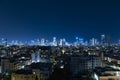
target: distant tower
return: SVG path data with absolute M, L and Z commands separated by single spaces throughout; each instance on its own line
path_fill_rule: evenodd
M 45 40 L 45 45 L 48 46 L 49 45 L 49 41 L 47 40 Z
M 110 35 L 108 35 L 107 38 L 107 45 L 110 46 Z
M 53 46 L 57 46 L 57 42 L 56 37 L 53 37 Z
M 7 39 L 3 38 L 2 39 L 2 44 L 3 46 L 7 46 Z
M 74 38 L 76 39 L 76 43 L 78 43 L 79 39 L 78 37 Z
M 104 45 L 105 41 L 105 35 L 103 35 L 105 34 L 101 35 L 101 45 Z
M 36 39 L 36 45 L 40 45 L 40 40 L 38 39 Z
M 95 46 L 95 39 L 93 38 L 90 40 L 91 46 Z
M 119 46 L 120 44 L 120 39 L 118 42 Z
M 84 44 L 84 39 L 83 38 L 79 38 L 79 44 L 82 45 Z
M 98 43 L 97 39 L 93 38 L 90 40 L 90 45 L 93 46 L 99 45 L 98 44 Z
M 79 44 L 79 37 L 75 37 L 76 41 L 75 42 L 75 46 L 78 46 Z
M 41 45 L 44 46 L 45 44 L 45 39 L 43 37 L 41 40 Z
M 59 45 L 62 46 L 63 44 L 62 45 L 63 41 L 61 38 L 60 41 Z
M 87 46 L 88 46 L 88 41 L 85 41 L 84 45 Z
M 65 46 L 66 44 L 66 39 L 64 37 L 62 40 L 62 46 Z

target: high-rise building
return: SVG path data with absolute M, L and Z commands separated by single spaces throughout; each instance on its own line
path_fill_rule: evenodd
M 105 35 L 103 33 L 101 36 L 101 45 L 104 45 L 105 43 Z
M 43 37 L 41 40 L 41 45 L 44 46 L 45 46 L 45 39 Z
M 107 45 L 110 46 L 110 35 L 108 35 L 107 38 Z
M 38 39 L 36 39 L 36 45 L 40 45 L 40 40 Z
M 93 46 L 95 46 L 99 44 L 98 40 L 94 38 L 93 37 L 90 41 L 90 45 Z
M 56 37 L 53 37 L 53 46 L 57 46 L 57 42 Z
M 84 39 L 82 38 L 76 37 L 75 40 L 76 38 L 75 45 L 75 46 L 82 45 L 84 45 Z
M 3 38 L 2 39 L 2 44 L 3 46 L 7 46 L 7 39 Z
M 120 39 L 118 42 L 119 46 L 120 44 Z
M 84 39 L 83 38 L 79 38 L 79 44 L 82 45 L 84 44 Z
M 61 38 L 60 41 L 59 45 L 62 46 L 63 44 L 62 45 L 63 41 Z

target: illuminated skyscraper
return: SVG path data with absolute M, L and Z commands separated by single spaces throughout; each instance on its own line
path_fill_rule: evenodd
M 45 40 L 45 44 L 46 46 L 50 45 L 49 41 L 47 40 Z
M 84 39 L 83 38 L 79 38 L 79 43 L 80 45 L 84 45 Z
M 3 38 L 2 39 L 2 44 L 3 46 L 7 46 L 7 39 Z
M 119 46 L 120 44 L 120 39 L 118 42 Z
M 36 45 L 40 45 L 40 40 L 38 39 L 34 39 L 36 40 L 32 42 Z
M 62 45 L 63 40 L 61 38 L 60 41 L 59 45 L 62 46 L 63 44 Z
M 84 45 L 84 39 L 82 38 L 77 37 L 75 38 L 76 40 L 75 44 L 76 46 L 80 45 Z
M 107 45 L 110 46 L 110 35 L 108 35 L 107 38 Z
M 60 40 L 59 46 L 60 45 L 61 46 L 65 46 L 67 44 L 68 46 L 68 43 L 67 43 L 65 38 L 61 39 Z
M 90 45 L 93 46 L 95 46 L 99 44 L 97 40 L 98 39 L 92 38 L 90 41 Z
M 64 37 L 62 40 L 62 46 L 65 46 L 66 44 L 66 39 Z
M 88 41 L 85 41 L 84 45 L 87 46 L 88 46 Z
M 57 42 L 56 37 L 53 37 L 53 43 L 52 41 L 53 46 L 57 46 Z
M 104 45 L 105 43 L 105 35 L 103 35 L 105 34 L 101 35 L 101 45 Z
M 36 45 L 40 45 L 40 40 L 38 38 L 36 41 Z
M 45 39 L 43 37 L 41 40 L 41 45 L 44 46 L 45 46 Z
M 79 44 L 79 37 L 75 37 L 75 44 L 73 45 L 78 46 Z
M 77 36 L 76 38 L 75 38 L 77 43 L 78 43 L 79 39 Z

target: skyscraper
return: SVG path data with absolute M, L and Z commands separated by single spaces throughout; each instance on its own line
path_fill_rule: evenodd
M 1 42 L 3 46 L 7 46 L 7 39 L 3 38 L 2 37 L 2 42 Z
M 101 36 L 101 45 L 104 45 L 105 43 L 105 35 L 103 33 Z
M 43 37 L 41 40 L 41 45 L 44 46 L 45 46 L 45 39 Z
M 90 45 L 93 46 L 95 46 L 99 44 L 100 43 L 96 40 L 98 39 L 92 38 L 90 41 Z
M 56 37 L 53 37 L 53 46 L 57 46 L 57 42 Z

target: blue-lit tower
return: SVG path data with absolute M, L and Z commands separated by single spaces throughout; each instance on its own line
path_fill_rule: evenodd
M 75 37 L 75 46 L 78 46 L 79 44 L 79 37 Z
M 56 37 L 53 37 L 53 43 L 52 41 L 53 46 L 57 46 L 57 42 Z
M 84 45 L 84 39 L 83 38 L 79 38 L 79 43 L 80 45 Z
M 6 38 L 2 38 L 2 42 L 1 42 L 3 46 L 7 46 L 7 39 Z
M 101 36 L 101 45 L 104 45 L 105 43 L 105 35 L 103 33 Z
M 43 37 L 41 40 L 41 45 L 44 46 L 45 46 L 45 39 Z

